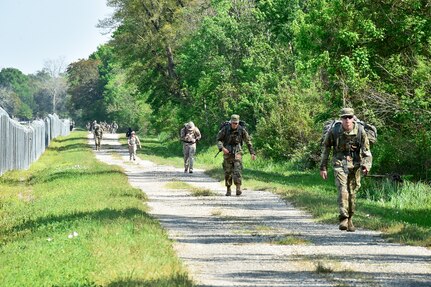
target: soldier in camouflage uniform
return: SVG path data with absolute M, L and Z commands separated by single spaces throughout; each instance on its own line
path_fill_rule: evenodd
M 103 135 L 103 130 L 101 126 L 95 121 L 94 122 L 94 135 L 96 150 L 100 150 L 101 142 Z
M 201 138 L 201 134 L 199 130 L 192 121 L 190 121 L 184 125 L 180 132 L 180 137 L 183 144 L 184 166 L 184 173 L 190 172 L 188 173 L 193 173 L 194 156 L 196 152 L 196 144 Z
M 354 110 L 351 108 L 343 108 L 340 115 L 341 119 L 341 124 L 336 125 L 326 134 L 323 144 L 322 158 L 320 168 L 320 175 L 325 180 L 328 178 L 327 171 L 328 160 L 331 149 L 333 149 L 333 165 L 335 181 L 338 192 L 339 218 L 339 229 L 353 232 L 355 229 L 352 220 L 353 215 L 355 211 L 355 199 L 356 193 L 360 187 L 361 171 L 365 176 L 369 172 L 372 162 L 372 157 L 368 137 L 363 127 L 359 124 L 355 122 Z
M 136 134 L 134 130 L 133 132 L 132 130 L 131 135 L 128 139 L 129 158 L 129 160 L 131 160 L 135 161 L 136 159 L 136 155 L 137 147 L 139 144 L 139 148 L 143 148 L 141 147 L 141 143 L 139 138 Z
M 246 144 L 251 155 L 252 161 L 256 158 L 254 149 L 253 149 L 250 137 L 246 129 L 239 125 L 239 115 L 232 115 L 229 124 L 222 128 L 217 135 L 217 146 L 219 151 L 223 151 L 224 156 L 223 167 L 225 175 L 225 184 L 227 188 L 226 196 L 231 196 L 231 190 L 232 180 L 236 187 L 236 195 L 238 196 L 242 194 L 241 186 L 242 182 L 241 178 L 242 168 L 242 156 L 243 152 L 242 147 L 243 142 Z

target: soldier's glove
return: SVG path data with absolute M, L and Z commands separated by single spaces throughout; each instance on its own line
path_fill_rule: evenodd
M 362 172 L 364 176 L 367 176 L 368 172 L 368 169 L 364 166 L 362 166 Z

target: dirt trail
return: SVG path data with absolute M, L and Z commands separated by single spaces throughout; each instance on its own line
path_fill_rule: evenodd
M 353 233 L 339 231 L 336 225 L 318 224 L 306 213 L 295 208 L 270 192 L 246 190 L 241 197 L 224 197 L 225 189 L 223 185 L 204 174 L 202 170 L 195 170 L 193 174 L 184 174 L 182 169 L 166 166 L 157 165 L 149 161 L 140 159 L 130 163 L 127 150 L 120 146 L 117 135 L 107 134 L 104 138 L 101 151 L 95 152 L 98 159 L 106 163 L 121 166 L 125 171 L 132 186 L 139 188 L 148 195 L 151 214 L 158 219 L 175 242 L 174 246 L 179 256 L 187 267 L 191 276 L 199 286 L 354 286 L 431 286 L 431 251 L 425 248 L 386 243 L 377 232 L 360 229 Z M 183 181 L 198 187 L 212 190 L 215 196 L 196 197 L 186 190 L 173 190 L 166 187 L 167 183 L 172 181 Z M 284 245 L 270 244 L 286 237 L 305 241 L 305 244 Z

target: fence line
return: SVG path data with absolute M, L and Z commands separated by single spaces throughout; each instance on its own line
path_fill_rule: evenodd
M 26 124 L 22 124 L 10 118 L 8 114 L 0 106 L 0 176 L 8 170 L 15 170 L 26 169 L 42 155 L 48 145 L 50 144 L 51 140 L 59 136 L 67 136 L 70 132 L 70 119 L 60 119 L 57 114 L 49 115 L 43 120 L 36 120 Z

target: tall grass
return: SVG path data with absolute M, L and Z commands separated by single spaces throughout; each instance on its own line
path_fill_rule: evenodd
M 365 178 L 358 197 L 355 224 L 359 227 L 383 231 L 390 240 L 416 245 L 431 246 L 431 187 L 423 183 L 416 183 L 405 181 L 403 185 L 396 186 L 388 182 Z M 311 213 L 318 221 L 337 224 L 338 216 L 337 196 L 333 176 L 330 171 L 328 181 L 321 180 L 318 170 L 299 171 L 294 163 L 288 162 L 278 162 L 262 158 L 257 150 L 257 160 L 252 162 L 248 153 L 244 155 L 243 185 L 244 189 L 270 190 Z M 182 144 L 178 141 L 161 141 L 156 138 L 144 138 L 141 156 L 161 164 L 168 164 L 182 168 Z M 215 144 L 211 146 L 197 145 L 196 167 L 205 169 L 207 174 L 219 180 L 222 185 L 223 177 L 222 163 L 223 159 L 222 154 L 214 157 L 218 151 Z
M 158 222 L 147 213 L 146 198 L 143 192 L 131 187 L 121 169 L 98 162 L 87 144 L 86 132 L 73 132 L 70 136 L 56 139 L 41 158 L 26 171 L 15 171 L 4 174 L 0 179 L 0 281 L 2 286 L 189 286 L 193 285 L 181 263 L 175 254 L 170 241 Z

